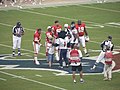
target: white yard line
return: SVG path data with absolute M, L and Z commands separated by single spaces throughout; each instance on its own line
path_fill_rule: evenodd
M 13 25 L 8 24 L 4 23 L 0 23 L 0 25 L 11 27 L 13 27 Z M 36 29 L 24 28 L 26 30 L 31 31 L 35 31 Z M 41 31 L 44 32 L 45 34 L 45 31 Z
M 35 14 L 40 15 L 51 17 L 64 19 L 69 20 L 77 21 L 77 19 L 74 19 L 65 17 L 59 16 L 48 14 L 38 12 L 26 10 L 17 10 L 19 11 L 27 13 Z M 83 21 L 85 22 L 94 24 L 98 24 L 101 25 L 99 23 L 87 21 Z
M 80 6 L 82 7 L 94 9 L 98 10 L 107 11 L 109 12 L 120 13 L 120 11 L 116 10 L 108 9 L 95 7 L 91 6 L 79 5 Z M 78 6 L 78 5 L 77 5 L 77 6 Z
M 34 76 L 41 77 L 42 77 L 42 75 L 37 74 Z
M 53 85 L 42 82 L 31 79 L 20 76 L 13 74 L 1 71 L 0 72 L 0 73 L 10 76 L 18 78 L 24 80 L 31 82 L 40 84 L 46 86 L 47 86 L 60 90 L 68 90 L 64 88 L 63 88 Z
M 77 19 L 70 18 L 59 16 L 48 14 L 38 12 L 26 10 L 19 10 L 21 9 L 17 10 L 25 13 L 28 13 L 40 15 L 51 17 L 63 19 L 70 20 L 77 21 Z M 93 24 L 102 26 L 102 27 L 106 26 L 113 27 L 115 26 L 112 25 L 100 24 L 100 23 L 88 21 L 82 21 L 84 22 Z M 117 27 L 116 25 L 116 28 L 120 28 L 120 27 Z M 103 25 L 104 25 L 104 26 L 103 26 Z
M 0 80 L 5 81 L 7 81 L 7 79 L 1 78 L 0 79 Z
M 13 27 L 13 25 L 8 24 L 4 23 L 0 23 L 0 25 L 11 27 Z M 25 29 L 31 31 L 36 31 L 34 29 L 24 28 Z
M 34 51 L 26 49 L 21 48 L 21 50 L 29 52 L 34 53 Z M 0 44 L 0 46 L 3 46 L 8 48 L 12 48 L 13 47 L 8 45 L 2 44 Z M 44 56 L 46 55 L 43 53 L 38 53 L 40 54 Z
M 90 42 L 98 44 L 102 44 L 101 43 L 96 41 L 91 41 L 90 39 Z M 120 48 L 120 46 L 117 46 L 115 45 L 116 48 Z

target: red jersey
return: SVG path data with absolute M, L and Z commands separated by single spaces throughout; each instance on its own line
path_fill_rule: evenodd
M 41 38 L 41 34 L 38 33 L 38 30 L 36 30 L 34 34 L 34 40 L 33 40 L 36 44 L 38 40 L 39 42 Z
M 78 31 L 79 36 L 83 36 L 84 35 L 85 25 L 83 22 L 81 25 L 76 24 L 75 26 Z
M 78 54 L 80 54 L 77 49 L 74 49 L 70 51 L 70 62 L 72 63 L 76 63 L 80 62 L 80 55 Z
M 58 33 L 62 30 L 62 26 L 60 25 L 58 26 L 54 25 L 53 27 L 52 25 L 53 32 L 56 39 L 58 37 Z
M 49 44 L 50 40 L 48 37 L 51 35 L 52 36 L 53 35 L 52 32 L 47 31 L 46 34 L 46 42 L 48 42 Z
M 112 51 L 109 51 L 105 52 L 105 63 L 108 64 L 112 64 L 112 60 L 113 56 Z

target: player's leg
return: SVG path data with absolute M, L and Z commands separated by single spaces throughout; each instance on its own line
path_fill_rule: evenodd
M 104 59 L 105 52 L 101 51 L 94 65 L 91 69 L 95 69 L 99 62 L 103 59 Z
M 108 68 L 106 64 L 104 66 L 104 79 L 102 80 L 108 80 L 107 73 L 107 68 Z
M 48 44 L 50 43 L 46 42 L 45 41 L 46 53 L 46 58 L 48 62 L 48 55 L 49 45 Z
M 108 70 L 108 80 L 111 80 L 112 78 L 112 65 L 109 65 Z
M 55 47 L 55 56 L 57 61 L 59 61 L 59 47 L 57 47 L 59 46 Z M 58 43 L 60 41 L 57 39 L 55 39 L 54 43 Z
M 49 67 L 51 68 L 53 60 L 53 58 L 54 54 L 48 54 L 48 55 Z
M 80 39 L 81 44 L 83 48 L 83 50 L 85 54 L 86 57 L 89 57 L 89 55 L 87 51 L 85 40 L 85 37 L 83 36 L 81 36 Z
M 63 59 L 62 61 L 63 55 L 63 50 L 61 49 L 59 50 L 60 54 L 59 60 L 60 66 L 60 68 L 64 68 L 63 67 L 62 63 L 63 65 Z
M 78 71 L 80 72 L 80 82 L 83 83 L 84 82 L 83 77 L 82 67 L 81 63 L 78 67 Z
M 73 82 L 76 83 L 76 74 L 75 76 L 76 72 L 76 66 L 72 66 L 72 74 Z
M 18 56 L 21 56 L 21 37 L 18 37 L 17 45 L 18 49 Z
M 66 64 L 66 66 L 68 66 L 68 62 L 67 55 L 67 49 L 64 49 L 63 56 L 63 58 Z
M 39 45 L 33 42 L 34 54 L 34 61 L 36 65 L 40 65 L 40 64 L 37 57 L 38 55 L 39 49 Z
M 48 63 L 50 68 L 51 66 L 51 58 L 52 58 L 50 53 L 49 55 L 48 53 Z
M 13 51 L 12 55 L 15 56 L 15 50 L 17 46 L 17 40 L 16 36 L 13 35 Z

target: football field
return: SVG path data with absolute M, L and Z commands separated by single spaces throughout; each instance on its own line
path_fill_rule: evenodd
M 10 10 L 4 9 L 0 10 L 0 90 L 120 90 L 120 65 L 119 67 L 120 61 L 120 54 L 118 54 L 119 51 L 120 53 L 120 2 L 113 2 L 113 3 L 91 4 L 86 4 L 68 5 L 52 7 L 33 8 L 23 9 L 18 9 Z M 112 81 L 103 81 L 103 74 L 98 74 L 86 75 L 85 73 L 84 78 L 85 82 L 80 84 L 79 80 L 79 76 L 77 76 L 77 82 L 75 85 L 72 80 L 72 76 L 67 74 L 63 75 L 58 74 L 60 73 L 65 73 L 64 71 L 60 71 L 56 68 L 52 69 L 46 68 L 47 67 L 45 57 L 45 46 L 41 47 L 40 52 L 38 57 L 39 61 L 45 60 L 44 61 L 45 66 L 46 64 L 45 70 L 44 67 L 40 67 L 33 64 L 31 64 L 33 59 L 33 48 L 32 44 L 33 40 L 33 35 L 36 29 L 38 28 L 42 28 L 43 32 L 42 33 L 42 38 L 41 43 L 44 44 L 45 42 L 45 34 L 47 26 L 52 25 L 53 25 L 55 20 L 59 20 L 59 21 L 62 26 L 66 23 L 70 24 L 73 21 L 77 22 L 78 18 L 79 19 L 86 24 L 87 29 L 90 39 L 90 40 L 87 44 L 87 48 L 91 58 L 99 55 L 100 45 L 100 44 L 103 40 L 107 39 L 107 36 L 110 35 L 113 37 L 113 42 L 115 46 L 113 50 L 117 52 L 117 55 L 115 59 L 114 60 L 117 66 L 115 69 L 118 72 L 114 72 Z M 19 21 L 20 21 L 25 30 L 25 34 L 22 38 L 22 49 L 21 47 L 22 56 L 18 56 L 12 57 L 12 27 Z M 18 62 L 20 61 L 24 60 L 23 65 Z M 82 52 L 82 48 L 80 48 L 81 50 Z M 6 61 L 8 61 L 7 63 L 6 65 Z M 16 52 L 17 54 L 17 49 Z M 57 67 L 56 63 L 55 64 Z

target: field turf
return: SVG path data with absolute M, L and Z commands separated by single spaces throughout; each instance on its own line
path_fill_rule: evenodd
M 90 50 L 100 50 L 100 44 L 103 40 L 107 39 L 107 36 L 110 35 L 113 37 L 113 42 L 115 45 L 115 49 L 120 49 L 120 2 L 116 2 L 112 3 L 96 4 L 73 5 L 65 6 L 53 7 L 37 8 L 27 9 L 5 10 L 0 10 L 0 54 L 12 54 L 12 27 L 17 23 L 15 22 L 20 21 L 25 30 L 25 34 L 22 38 L 22 51 L 23 55 L 20 57 L 16 56 L 15 58 L 9 57 L 6 59 L 33 59 L 33 48 L 32 44 L 34 31 L 38 28 L 43 28 L 41 44 L 45 44 L 45 35 L 46 29 L 48 25 L 53 25 L 55 20 L 59 20 L 62 26 L 66 23 L 70 24 L 72 20 L 76 22 L 79 19 L 86 24 L 88 33 L 90 38 L 90 42 L 87 43 L 87 47 L 90 54 L 90 56 L 95 56 L 99 54 L 99 53 L 90 52 Z M 75 85 L 73 82 L 71 76 L 55 76 L 53 73 L 55 72 L 46 71 L 24 70 L 2 70 L 1 68 L 0 73 L 0 90 L 120 90 L 120 85 L 119 87 L 120 79 L 120 72 L 113 73 L 113 80 L 111 81 L 103 81 L 103 75 L 91 75 L 84 76 L 85 81 L 86 82 L 82 84 L 77 81 Z M 45 47 L 41 47 L 40 53 L 38 58 L 45 58 Z M 79 76 L 76 77 L 78 81 L 79 80 Z M 38 76 L 41 75 L 40 77 Z

